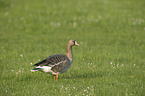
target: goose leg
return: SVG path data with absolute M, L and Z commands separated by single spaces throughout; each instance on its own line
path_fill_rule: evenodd
M 55 76 L 54 74 L 54 79 L 56 79 Z
M 56 76 L 56 81 L 58 81 L 58 73 Z

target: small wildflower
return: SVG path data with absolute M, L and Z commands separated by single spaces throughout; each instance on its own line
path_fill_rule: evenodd
M 112 62 L 109 63 L 112 64 Z
M 120 64 L 117 64 L 117 68 L 119 65 Z
M 84 90 L 84 92 L 86 91 L 88 90 Z
M 133 65 L 136 66 L 136 64 Z
M 13 71 L 15 70 L 10 70 Z
M 31 65 L 33 64 L 31 63 L 30 63 Z
M 74 89 L 76 88 L 74 87 L 73 87 Z
M 22 57 L 24 55 L 21 54 L 20 56 Z
M 123 67 L 125 65 L 123 64 L 120 66 Z
M 20 68 L 18 72 L 21 72 L 21 70 Z
M 77 25 L 77 23 L 75 22 L 73 22 L 73 26 L 76 27 Z

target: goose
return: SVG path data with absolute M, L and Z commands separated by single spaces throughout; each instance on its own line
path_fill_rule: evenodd
M 65 54 L 58 54 L 52 55 L 45 59 L 31 66 L 31 67 L 36 66 L 35 68 L 31 70 L 32 72 L 37 71 L 47 72 L 53 75 L 54 76 L 54 80 L 55 78 L 57 82 L 58 78 L 58 75 L 67 71 L 70 67 L 73 61 L 72 46 L 79 46 L 79 45 L 76 40 L 69 40 L 68 44 L 67 45 L 67 53 Z

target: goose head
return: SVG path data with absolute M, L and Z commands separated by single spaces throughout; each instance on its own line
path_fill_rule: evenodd
M 79 45 L 76 40 L 69 40 L 69 43 L 67 43 L 71 46 L 79 46 Z

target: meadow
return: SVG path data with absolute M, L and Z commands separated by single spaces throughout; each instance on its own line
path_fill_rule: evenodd
M 145 0 L 0 0 L 0 96 L 145 96 Z M 74 61 L 70 69 L 66 72 L 59 75 L 59 80 L 55 81 L 52 75 L 48 75 L 47 73 L 38 72 L 34 73 L 29 71 L 32 69 L 31 65 L 40 61 L 53 54 L 65 54 L 67 44 L 69 39 L 75 39 L 80 45 L 79 47 L 75 46 L 73 50 Z

